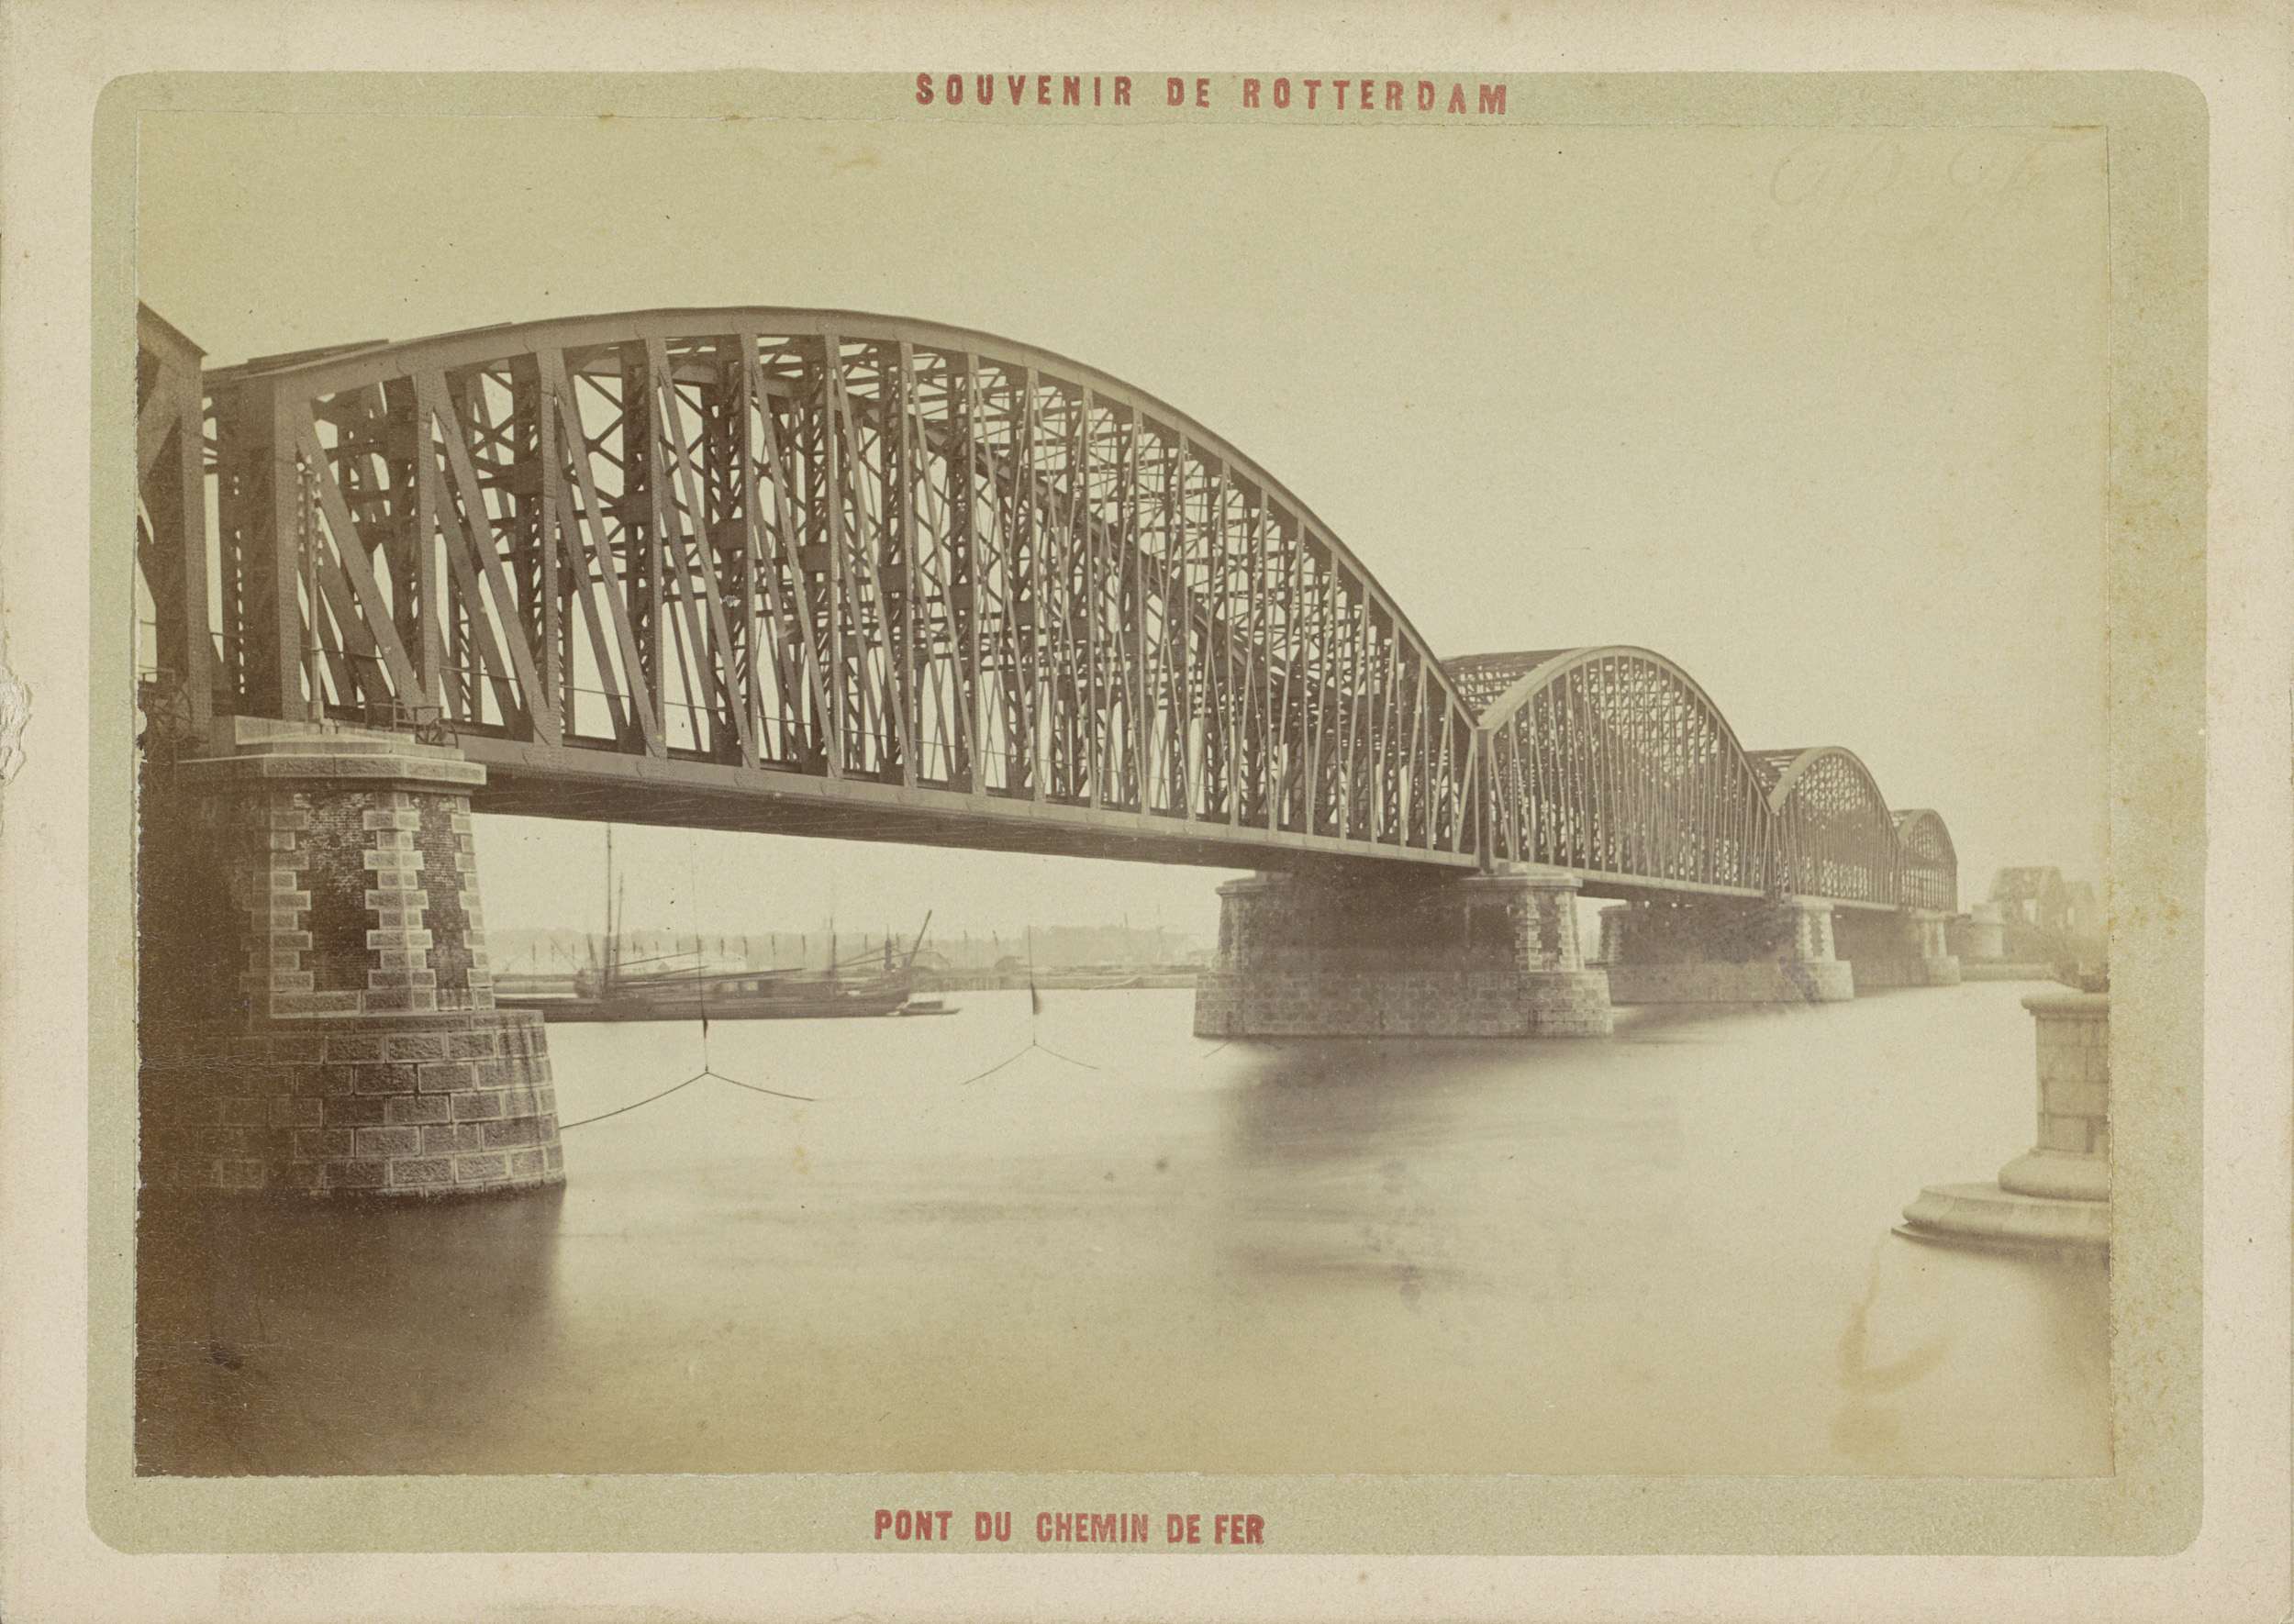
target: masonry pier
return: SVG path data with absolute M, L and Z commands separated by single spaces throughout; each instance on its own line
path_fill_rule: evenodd
M 384 730 L 237 717 L 168 754 L 146 757 L 141 858 L 140 1153 L 143 1183 L 155 1187 L 262 1194 L 408 1197 L 537 1188 L 563 1183 L 562 1160 L 544 1029 L 539 1015 L 496 1009 L 470 829 L 470 795 L 486 774 L 456 749 Z
M 1960 961 L 1950 950 L 1947 935 L 1948 915 L 1934 910 L 1907 908 L 1885 911 L 1841 909 L 1835 916 L 1835 952 L 1852 965 L 1855 990 L 1860 993 L 1888 987 L 1923 987 L 1958 985 L 1962 979 Z
M 1918 1238 L 1966 1244 L 2108 1248 L 2110 1236 L 2110 1176 L 2109 996 L 2060 990 L 2029 996 L 2022 1003 L 2034 1018 L 2038 1117 L 2034 1147 L 2001 1167 L 1995 1183 L 1928 1185 L 1904 1211 L 1903 1233 Z
M 1846 1001 L 1856 990 L 1851 966 L 1834 952 L 1832 904 L 1810 898 L 1752 899 L 1689 895 L 1678 899 L 1620 904 L 1601 910 L 1599 960 L 1607 966 L 1611 1004 L 1791 1004 Z
M 1332 873 L 1261 874 L 1222 884 L 1219 941 L 1214 962 L 1197 981 L 1194 1030 L 1200 1036 L 1599 1037 L 1612 1029 L 1606 976 L 1583 963 L 1575 913 L 1578 880 L 1565 873 L 1511 866 L 1482 874 L 1364 878 Z

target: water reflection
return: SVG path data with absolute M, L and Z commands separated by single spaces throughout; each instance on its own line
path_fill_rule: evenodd
M 1775 1015 L 1629 1014 L 1609 1043 L 1197 1042 L 1184 991 L 1051 997 L 1037 1033 L 1022 995 L 971 995 L 955 1020 L 752 1023 L 714 1029 L 710 1062 L 726 1074 L 821 1097 L 795 1104 L 707 1084 L 569 1137 L 562 1195 L 411 1210 L 153 1206 L 139 1250 L 139 1461 L 159 1472 L 1096 1470 L 2077 1474 L 2110 1470 L 2106 1274 L 2098 1267 L 1925 1248 L 1889 1233 L 1909 1191 L 1996 1165 L 2029 1137 L 2029 1028 L 2011 986 L 1982 985 Z M 625 1103 L 695 1069 L 685 1028 L 553 1028 L 561 1108 L 570 1120 Z M 1084 1067 L 1039 1052 L 970 1084 L 1035 1035 Z
M 1225 1096 L 1224 1127 L 1229 1153 L 1217 1163 L 1221 1218 L 1216 1231 L 1225 1265 L 1262 1281 L 1314 1280 L 1389 1289 L 1414 1303 L 1430 1273 L 1450 1266 L 1435 1254 L 1443 1226 L 1440 1193 L 1426 1175 L 1448 1116 L 1442 1096 L 1458 1083 L 1451 1074 L 1431 1073 L 1422 1086 L 1397 1086 L 1388 1057 L 1375 1042 L 1343 1042 L 1273 1048 L 1251 1056 L 1253 1076 Z
M 290 1207 L 206 1202 L 147 1192 L 140 1216 L 138 1252 L 138 1455 L 139 1471 L 291 1474 L 341 1472 L 350 1460 L 373 1470 L 420 1470 L 427 1440 L 442 1431 L 475 1437 L 524 1402 L 518 1374 L 537 1363 L 557 1331 L 555 1283 L 562 1191 L 446 1207 Z

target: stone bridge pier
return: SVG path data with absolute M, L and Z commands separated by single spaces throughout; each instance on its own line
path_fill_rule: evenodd
M 1259 874 L 1221 885 L 1221 919 L 1217 957 L 1197 984 L 1194 1031 L 1200 1037 L 1600 1037 L 1613 1029 L 1606 976 L 1583 963 L 1576 918 L 1576 878 L 1565 873 L 1510 865 L 1491 873 L 1456 877 L 1411 875 L 1366 879 L 1349 874 Z
M 1835 918 L 1835 951 L 1852 964 L 1857 992 L 1887 987 L 1957 985 L 1961 980 L 1959 959 L 1951 951 L 1947 938 L 1948 915 L 1935 910 L 1909 908 L 1888 912 L 1842 910 Z
M 1615 1005 L 1817 1003 L 1852 999 L 1855 986 L 1850 965 L 1835 954 L 1832 904 L 1810 898 L 1756 899 L 1690 895 L 1684 898 L 1616 905 L 1601 910 L 1599 958 L 1609 971 L 1610 1001 Z
M 240 717 L 220 722 L 206 740 L 145 762 L 142 814 L 139 1010 L 141 1176 L 147 1186 L 222 1192 L 415 1198 L 562 1185 L 562 1161 L 545 1032 L 538 1014 L 496 1010 L 470 829 L 470 794 L 485 773 L 451 747 L 421 745 L 405 735 L 324 724 L 284 724 Z

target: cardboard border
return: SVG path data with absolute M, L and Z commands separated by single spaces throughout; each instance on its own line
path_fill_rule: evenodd
M 2294 452 L 2294 339 L 2284 253 L 2294 221 L 2294 82 L 2284 0 L 1921 0 L 1878 9 L 1758 0 L 1718 9 L 1550 0 L 1536 7 L 1431 0 L 1366 12 L 1306 0 L 1259 11 L 1172 0 L 1114 10 L 931 0 L 897 12 L 777 0 L 623 0 L 614 5 L 348 0 L 322 10 L 291 0 L 10 0 L 0 44 L 0 198 L 9 246 L 0 282 L 0 657 L 32 694 L 23 766 L 0 792 L 1 1229 L 10 1260 L 0 1279 L 0 1610 L 36 1619 L 553 1617 L 578 1607 L 586 1618 L 1335 1618 L 2089 1619 L 2097 1615 L 2282 1620 L 2289 1607 L 2288 1142 L 2294 1053 L 2294 815 L 2288 684 L 2294 662 L 2294 500 L 2283 473 Z M 85 1152 L 90 892 L 85 624 L 87 493 L 70 447 L 87 417 L 89 128 L 97 91 L 113 77 L 156 68 L 444 71 L 645 69 L 1075 65 L 1150 71 L 1183 55 L 1190 65 L 1261 71 L 1334 59 L 1375 69 L 1440 61 L 1527 72 L 2169 70 L 2199 85 L 2210 112 L 2208 441 L 2211 453 L 2206 705 L 2210 854 L 2204 892 L 2182 906 L 2205 917 L 2207 1111 L 2186 1153 L 2205 1155 L 2204 1507 L 2197 1540 L 2171 1557 L 2090 1559 L 1947 1557 L 1284 1558 L 1209 1564 L 1176 1558 L 528 1555 L 128 1556 L 101 1542 L 87 1520 L 88 1251 Z
M 1244 1505 L 1278 1514 L 1286 1552 L 1452 1554 L 1840 1552 L 2154 1553 L 2179 1549 L 2198 1528 L 2198 1159 L 2175 1150 L 2195 1140 L 2199 1119 L 2199 920 L 2167 906 L 2202 884 L 2203 758 L 2206 106 L 2187 79 L 2138 74 L 1512 76 L 1507 128 L 1597 124 L 2101 128 L 2109 143 L 2111 473 L 2106 585 L 2110 650 L 2116 1213 L 2112 1320 L 2116 1472 L 2108 1479 L 1715 1477 L 1266 1477 L 1029 1474 L 246 1479 L 137 1478 L 129 1470 L 130 1283 L 113 1260 L 131 1255 L 133 1071 L 123 1045 L 132 990 L 107 943 L 95 957 L 103 1029 L 93 1072 L 91 1514 L 106 1541 L 126 1551 L 504 1550 L 864 1551 L 874 1506 Z M 417 114 L 922 119 L 908 76 L 139 76 L 108 85 L 97 112 L 98 265 L 133 264 L 133 139 L 139 117 L 191 109 Z M 132 533 L 132 288 L 107 276 L 96 303 L 95 536 Z M 90 832 L 103 902 L 127 911 L 128 738 L 100 724 Z M 102 609 L 128 601 L 131 559 L 100 541 L 94 547 L 95 716 L 121 717 L 128 617 Z M 1238 114 L 1175 112 L 1149 98 L 1114 121 L 1244 121 Z

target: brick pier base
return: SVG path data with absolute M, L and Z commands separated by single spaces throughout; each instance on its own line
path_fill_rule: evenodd
M 1197 980 L 1194 1029 L 1199 1036 L 1598 1037 L 1613 1029 L 1605 977 L 1581 962 L 1575 911 L 1576 878 L 1540 871 L 1511 870 L 1459 878 L 1366 880 L 1325 876 L 1261 875 L 1223 884 L 1218 956 Z
M 1677 901 L 1621 904 L 1601 910 L 1600 957 L 1609 972 L 1610 1002 L 1619 1006 L 1663 1004 L 1801 1004 L 1847 1001 L 1857 985 L 1850 965 L 1834 954 L 1831 905 L 1798 897 L 1776 902 L 1697 896 Z
M 563 1182 L 563 1169 L 545 1032 L 539 1015 L 496 1009 L 473 851 L 468 796 L 484 773 L 452 749 L 356 728 L 238 720 L 184 758 L 147 764 L 142 807 L 139 982 L 142 1175 L 149 1185 L 238 1193 L 413 1197 L 532 1188 Z
M 178 1029 L 147 1050 L 142 1065 L 142 1178 L 149 1186 L 175 1189 L 422 1196 L 538 1187 L 563 1181 L 555 1099 L 541 1018 L 532 1012 L 492 1012 L 266 1022 L 226 1021 Z
M 1973 1244 L 2010 1244 L 2089 1248 L 2109 1247 L 2110 1231 L 2109 997 L 2104 994 L 2061 992 L 2034 995 L 2022 1001 L 2034 1018 L 2037 1078 L 2037 1143 L 2001 1169 L 1995 1183 L 1929 1185 L 1905 1211 L 1904 1232 L 1917 1238 Z

